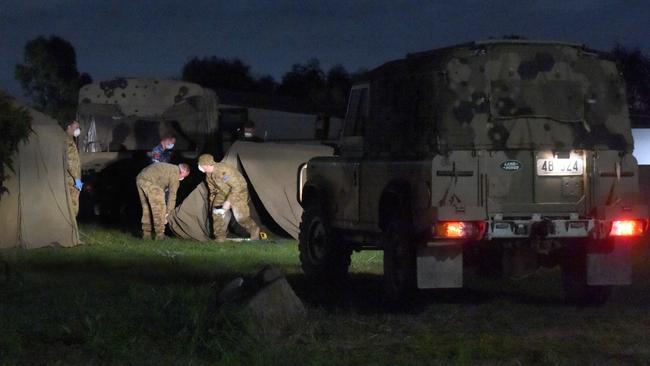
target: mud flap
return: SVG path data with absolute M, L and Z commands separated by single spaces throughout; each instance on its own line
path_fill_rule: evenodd
M 446 288 L 458 288 L 463 286 L 463 246 L 455 243 L 452 245 L 423 246 L 418 248 L 417 257 L 417 287 L 421 289 Z
M 634 241 L 619 239 L 610 243 L 610 250 L 600 250 L 597 248 L 589 248 L 587 255 L 587 285 L 630 285 L 632 272 L 631 263 L 631 251 L 634 245 Z

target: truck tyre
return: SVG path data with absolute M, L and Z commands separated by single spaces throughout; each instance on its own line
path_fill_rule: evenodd
M 330 226 L 328 221 L 320 204 L 316 203 L 311 203 L 305 208 L 300 226 L 299 241 L 299 248 L 301 265 L 305 274 L 319 281 L 328 282 L 334 282 L 342 280 L 347 277 L 352 251 L 341 242 L 335 230 Z
M 411 225 L 405 219 L 395 217 L 389 222 L 384 231 L 382 241 L 384 253 L 383 265 L 384 271 L 384 291 L 386 299 L 389 303 L 395 303 L 411 294 L 416 288 L 416 258 L 414 242 L 413 242 Z
M 582 246 L 579 250 L 571 251 L 562 264 L 562 275 L 563 285 L 565 292 L 565 296 L 567 303 L 580 306 L 600 306 L 607 302 L 611 294 L 611 286 L 591 286 L 587 284 L 586 250 Z

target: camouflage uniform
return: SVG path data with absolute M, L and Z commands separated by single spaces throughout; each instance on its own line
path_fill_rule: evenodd
M 239 224 L 247 230 L 251 235 L 252 239 L 259 239 L 259 227 L 250 216 L 248 203 L 249 199 L 246 180 L 237 170 L 224 163 L 211 162 L 215 169 L 212 173 L 206 174 L 206 178 L 210 194 L 209 195 L 210 204 L 212 209 L 219 208 L 227 201 L 230 201 L 232 213 Z M 215 214 L 213 210 L 213 232 L 216 240 L 225 240 L 227 232 L 227 228 L 228 222 L 225 220 L 231 217 L 226 214 L 223 215 Z
M 180 171 L 177 165 L 165 163 L 155 163 L 143 169 L 138 176 L 136 180 L 142 208 L 142 224 L 143 236 L 147 237 L 151 235 L 152 227 L 152 222 L 151 218 L 153 217 L 153 227 L 157 237 L 164 237 L 164 232 L 166 221 L 166 215 L 170 213 L 175 208 L 176 194 L 179 185 Z M 165 205 L 165 189 L 168 189 L 169 195 Z
M 66 181 L 66 185 L 69 191 L 71 207 L 74 217 L 77 216 L 79 209 L 79 200 L 80 190 L 75 185 L 75 179 L 81 179 L 81 170 L 79 154 L 75 141 L 73 137 L 68 136 L 66 154 L 67 162 Z

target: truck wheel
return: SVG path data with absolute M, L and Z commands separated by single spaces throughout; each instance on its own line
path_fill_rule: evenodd
M 600 306 L 607 302 L 611 294 L 611 286 L 591 286 L 587 284 L 587 271 L 585 250 L 583 249 L 571 253 L 562 264 L 562 277 L 566 301 L 570 304 L 582 306 Z
M 347 277 L 352 252 L 350 248 L 341 243 L 335 231 L 329 224 L 320 205 L 316 204 L 311 204 L 306 207 L 303 213 L 300 226 L 299 241 L 299 255 L 303 271 L 307 275 L 321 281 L 336 281 L 341 280 Z
M 415 249 L 411 234 L 412 232 L 411 227 L 405 219 L 395 218 L 390 221 L 385 230 L 382 238 L 383 242 L 384 254 L 383 264 L 384 270 L 384 292 L 388 302 L 395 303 L 407 296 L 416 288 L 416 260 Z

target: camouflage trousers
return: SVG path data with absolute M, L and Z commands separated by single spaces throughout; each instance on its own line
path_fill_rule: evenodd
M 66 188 L 68 189 L 70 198 L 70 203 L 73 217 L 77 217 L 79 210 L 79 202 L 80 192 L 75 185 L 75 181 L 70 177 L 66 177 Z
M 250 233 L 259 229 L 258 225 L 255 222 L 250 216 L 250 210 L 248 204 L 248 192 L 238 192 L 230 195 L 228 200 L 231 204 L 231 211 L 236 221 Z M 216 240 L 225 240 L 227 235 L 228 225 L 231 216 L 229 211 L 222 215 L 213 212 L 212 214 L 213 222 L 213 233 Z M 222 202 L 213 202 L 213 209 L 222 205 Z
M 142 208 L 142 231 L 145 236 L 151 235 L 152 229 L 152 224 L 157 236 L 161 236 L 164 235 L 166 220 L 166 208 L 165 193 L 163 189 L 151 183 L 144 180 L 138 180 L 137 183 L 138 191 Z

